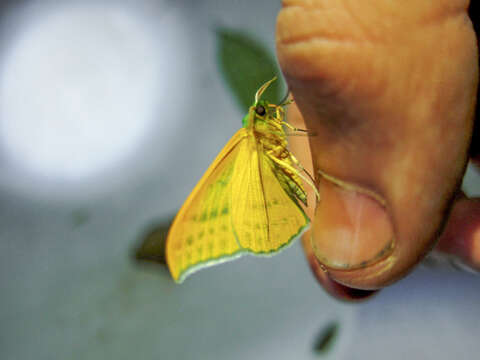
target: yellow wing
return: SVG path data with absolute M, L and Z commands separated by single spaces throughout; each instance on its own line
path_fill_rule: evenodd
M 240 247 L 253 254 L 267 254 L 272 253 L 287 245 L 301 233 L 309 225 L 309 220 L 296 201 L 286 193 L 275 175 L 275 168 L 271 161 L 263 151 L 262 144 L 258 144 L 253 136 L 249 136 L 239 150 L 235 166 L 235 172 L 232 181 L 232 217 L 233 227 Z
M 187 199 L 175 218 L 169 231 L 166 244 L 166 257 L 168 266 L 175 281 L 181 282 L 190 274 L 201 268 L 229 260 L 238 257 L 243 251 L 236 240 L 232 227 L 232 207 L 231 188 L 238 155 L 243 147 L 244 140 L 248 136 L 246 131 L 243 127 L 232 137 L 213 162 Z

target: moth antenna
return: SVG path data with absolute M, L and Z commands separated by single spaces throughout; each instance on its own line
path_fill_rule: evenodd
M 288 99 L 290 95 L 290 91 L 288 87 L 287 86 L 287 90 L 285 95 L 282 99 L 279 104 L 279 106 L 284 106 L 293 103 L 293 99 L 288 100 Z
M 269 87 L 271 83 L 277 79 L 276 75 L 275 77 L 263 84 L 257 91 L 255 95 L 255 105 L 257 104 L 261 97 L 264 91 Z
M 315 183 L 315 181 L 313 177 L 306 169 L 302 167 L 302 170 L 305 172 L 312 182 L 313 183 Z

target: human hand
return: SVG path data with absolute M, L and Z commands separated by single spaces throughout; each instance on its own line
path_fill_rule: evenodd
M 318 279 L 328 292 L 339 298 L 353 300 L 366 297 L 374 290 L 387 286 L 408 273 L 435 244 L 444 229 L 437 248 L 458 256 L 471 265 L 480 269 L 480 202 L 459 196 L 459 188 L 466 166 L 472 129 L 478 77 L 478 65 L 476 37 L 467 13 L 468 0 L 414 1 L 386 1 L 284 0 L 277 24 L 277 54 L 288 84 L 301 113 L 294 107 L 290 108 L 289 121 L 300 127 L 304 119 L 306 128 L 316 134 L 307 140 L 295 137 L 290 140 L 291 148 L 306 168 L 314 174 L 320 191 L 321 201 L 316 205 L 312 196 L 307 211 L 312 220 L 312 229 L 302 238 L 306 255 Z

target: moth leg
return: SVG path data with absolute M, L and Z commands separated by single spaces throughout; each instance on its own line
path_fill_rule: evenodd
M 313 177 L 302 165 L 294 155 L 290 152 L 289 153 L 290 157 L 294 164 L 295 165 L 301 169 L 301 171 L 305 172 L 313 183 L 315 183 L 315 181 Z M 319 199 L 318 191 L 317 193 L 316 191 L 317 197 Z M 315 186 L 314 189 L 316 190 Z M 311 183 L 310 185 L 312 186 Z
M 301 135 L 308 136 L 316 136 L 316 133 L 311 131 L 294 127 L 287 122 L 283 121 L 279 115 L 278 114 L 278 108 L 277 111 L 277 118 L 273 119 L 277 121 L 270 123 L 278 129 L 283 129 L 283 126 L 287 127 L 290 130 L 294 132 L 292 133 L 288 133 L 285 135 L 292 136 L 303 136 Z
M 305 133 L 306 136 L 316 136 L 316 133 L 305 129 L 301 129 L 294 127 L 288 123 L 284 121 L 282 121 L 281 124 L 286 126 L 286 127 L 294 132 L 298 132 Z M 300 135 L 299 133 L 298 135 Z
M 268 154 L 269 158 L 280 166 L 296 174 L 314 189 L 317 199 L 321 199 L 319 193 L 314 184 L 310 179 L 301 174 L 299 170 L 295 168 L 286 162 Z M 302 169 L 304 171 L 303 166 Z
M 286 132 L 286 135 L 289 136 L 316 136 L 316 133 L 312 132 L 307 131 L 309 130 L 297 129 L 298 132 Z

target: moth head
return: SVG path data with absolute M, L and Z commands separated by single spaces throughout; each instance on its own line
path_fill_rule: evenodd
M 254 114 L 254 121 L 255 123 L 260 122 L 264 122 L 271 118 L 271 117 L 275 116 L 275 110 L 276 106 L 272 104 L 265 100 L 260 100 L 252 107 Z

